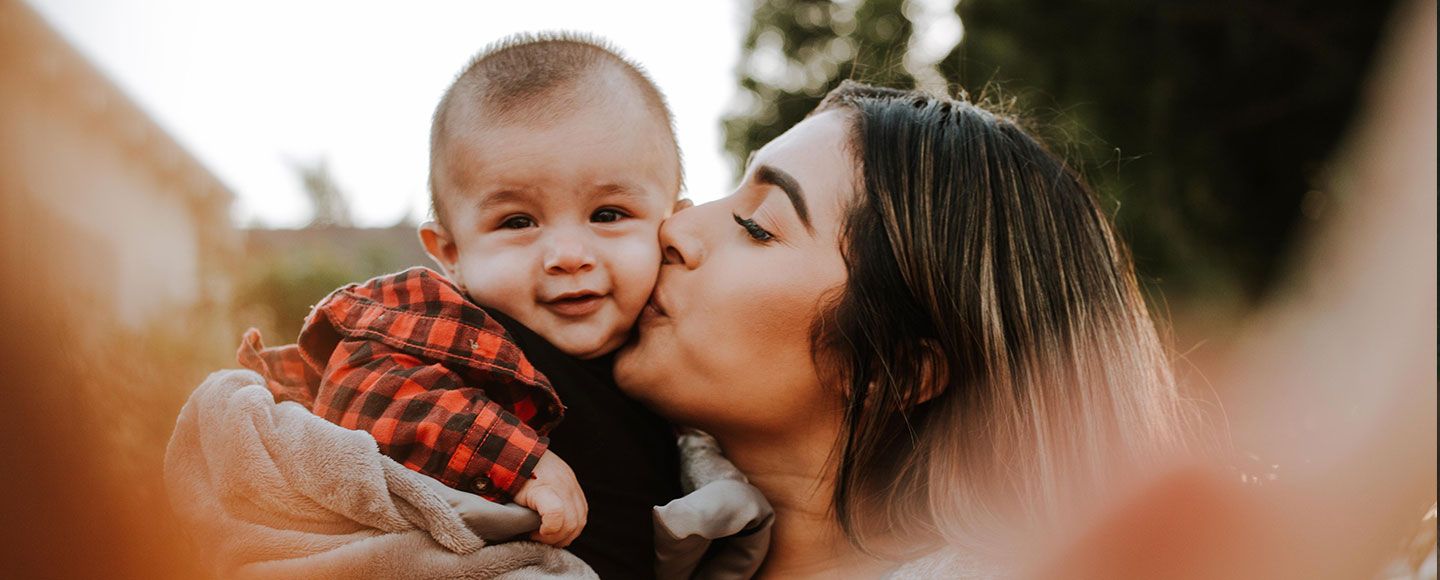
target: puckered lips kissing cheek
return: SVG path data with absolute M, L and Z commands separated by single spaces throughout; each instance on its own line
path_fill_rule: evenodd
M 539 300 L 546 309 L 559 316 L 569 318 L 577 318 L 587 316 L 597 311 L 603 306 L 608 294 L 597 290 L 581 289 L 561 293 Z
M 659 292 L 660 288 L 658 282 L 643 310 L 642 309 L 638 324 L 645 325 L 669 318 L 665 309 L 664 302 Z

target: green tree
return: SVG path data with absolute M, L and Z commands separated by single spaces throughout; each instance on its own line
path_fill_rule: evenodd
M 1133 247 L 1142 279 L 1174 297 L 1227 295 L 1243 299 L 1259 297 L 1273 278 L 1303 216 L 1318 216 L 1329 201 L 1320 187 L 1325 163 L 1347 122 L 1384 17 L 1394 3 L 1284 0 L 1082 0 L 1058 4 L 1036 0 L 963 0 L 955 8 L 965 27 L 964 39 L 937 67 L 952 88 L 991 98 L 1002 93 L 1083 173 L 1114 212 L 1122 234 Z M 725 121 L 727 149 L 738 167 L 749 153 L 801 120 L 828 90 L 846 77 L 906 89 L 915 82 L 901 64 L 914 29 L 902 0 L 760 0 L 755 5 L 740 64 L 741 107 Z
M 874 0 L 863 2 L 838 2 L 826 0 L 757 0 L 744 42 L 739 68 L 741 89 L 739 109 L 725 119 L 726 147 L 738 175 L 748 155 L 785 131 L 811 111 L 828 91 L 847 78 L 902 88 L 912 88 L 915 79 L 900 64 L 913 32 L 911 22 L 901 14 L 904 0 Z
M 1066 135 L 1070 157 L 1114 207 L 1121 230 L 1133 246 L 1142 275 L 1175 296 L 1232 289 L 1243 300 L 1260 296 L 1274 277 L 1303 215 L 1316 217 L 1327 201 L 1321 187 L 1325 163 L 1348 120 L 1390 1 L 1364 2 L 1277 0 L 1224 0 L 1212 3 L 1171 0 L 1086 0 L 1057 4 L 1032 0 L 963 0 L 956 9 L 967 29 L 964 41 L 940 64 L 944 76 L 972 89 L 995 83 L 1016 96 L 1022 111 L 1046 111 L 1043 121 Z

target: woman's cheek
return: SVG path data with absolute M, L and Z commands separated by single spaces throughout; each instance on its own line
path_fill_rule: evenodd
M 649 330 L 644 350 L 627 363 L 648 365 L 634 370 L 638 382 L 628 386 L 639 391 L 630 393 L 672 420 L 715 432 L 771 433 L 793 427 L 797 409 L 808 408 L 819 391 L 808 354 L 810 318 L 801 295 L 777 291 L 784 285 L 763 284 L 747 276 L 764 269 L 757 267 L 751 272 L 727 270 L 724 276 L 689 278 L 665 289 L 685 306 L 675 320 L 660 322 Z M 718 273 L 704 267 L 691 275 Z

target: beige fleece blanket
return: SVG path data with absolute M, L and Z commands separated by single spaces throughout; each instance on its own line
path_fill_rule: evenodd
M 173 509 L 220 578 L 595 578 L 595 574 L 581 560 L 566 552 L 529 541 L 488 544 L 467 525 L 478 507 L 483 524 L 474 529 L 494 531 L 492 537 L 510 537 L 534 528 L 534 515 L 525 509 L 479 501 L 463 520 L 457 506 L 466 497 L 381 455 L 371 435 L 330 424 L 296 403 L 275 403 L 257 373 L 233 370 L 214 373 L 196 390 L 182 410 L 166 453 L 165 478 Z

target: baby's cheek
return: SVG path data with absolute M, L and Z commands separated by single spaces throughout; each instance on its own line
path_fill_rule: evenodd
M 465 249 L 459 259 L 466 289 L 472 299 L 483 305 L 502 309 L 512 316 L 519 317 L 505 309 L 531 297 L 534 285 L 533 272 L 537 269 L 529 266 L 534 259 L 521 252 L 485 247 Z
M 636 316 L 647 300 L 655 284 L 659 269 L 660 251 L 655 237 L 635 235 L 627 237 L 617 243 L 612 258 L 614 273 L 615 295 L 623 311 L 630 316 Z

